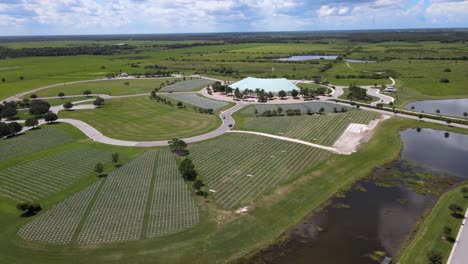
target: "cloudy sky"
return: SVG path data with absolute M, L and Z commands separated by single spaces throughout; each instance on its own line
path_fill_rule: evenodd
M 353 29 L 468 27 L 468 0 L 227 0 L 221 1 L 209 0 L 10 0 L 0 0 L 0 35 L 37 35 L 70 34 L 171 33 L 198 32 L 269 31 L 326 30 Z

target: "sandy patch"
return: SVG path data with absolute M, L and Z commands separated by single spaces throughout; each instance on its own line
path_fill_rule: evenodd
M 366 142 L 370 139 L 371 133 L 378 123 L 389 118 L 389 115 L 382 115 L 382 117 L 378 119 L 372 121 L 367 125 L 351 123 L 343 133 L 338 139 L 333 146 L 337 153 L 350 155 L 354 152 L 356 152 L 358 147 L 361 143 Z

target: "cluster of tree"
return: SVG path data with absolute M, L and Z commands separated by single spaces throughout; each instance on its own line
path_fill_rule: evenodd
M 204 191 L 203 188 L 206 185 L 200 180 L 195 180 L 194 184 L 193 182 L 193 187 L 195 190 L 196 195 L 200 196 L 204 196 L 206 199 L 208 195 L 208 192 Z
M 0 119 L 3 118 L 10 119 L 17 115 L 18 111 L 17 110 L 17 103 L 15 102 L 6 102 L 6 101 L 2 103 L 4 104 L 0 104 Z
M 194 110 L 200 112 L 198 113 L 210 114 L 214 114 L 214 109 L 210 108 L 209 109 L 200 107 L 194 107 Z
M 167 69 L 167 67 L 158 65 L 156 64 L 152 65 L 148 65 L 143 68 L 147 69 Z
M 50 104 L 48 102 L 41 100 L 32 100 L 30 104 L 30 106 L 29 111 L 31 115 L 40 116 L 45 114 L 49 112 L 50 108 Z
M 109 55 L 121 53 L 125 51 L 134 49 L 134 46 L 114 46 L 87 46 L 65 47 L 53 47 L 31 48 L 14 49 L 0 46 L 0 59 L 11 58 L 23 57 L 46 56 L 66 56 L 89 55 Z
M 212 83 L 212 88 L 214 92 L 230 93 L 232 92 L 232 88 L 226 85 L 222 85 L 221 82 L 217 81 L 213 84 Z
M 458 60 L 463 61 L 468 60 L 468 56 L 452 57 L 432 57 L 427 56 L 420 58 L 411 57 L 408 59 L 413 60 L 453 60 L 457 61 Z
M 320 72 L 325 72 L 333 67 L 333 64 L 332 63 L 328 63 L 324 65 L 320 68 Z
M 350 87 L 348 88 L 349 92 L 347 96 L 348 99 L 352 99 L 367 100 L 370 98 L 367 95 L 367 90 L 358 86 L 355 83 L 348 86 Z
M 13 136 L 22 131 L 22 126 L 19 124 L 15 122 L 8 123 L 0 122 L 0 138 L 8 137 Z
M 49 123 L 55 122 L 58 118 L 58 116 L 54 113 L 50 111 L 48 112 L 44 115 L 44 120 Z
M 163 71 L 159 70 L 157 71 L 153 71 L 139 72 L 135 72 L 131 74 L 137 77 L 137 78 L 140 76 L 145 76 L 146 78 L 155 77 L 170 77 L 173 72 L 171 71 Z
M 213 72 L 218 73 L 222 75 L 238 76 L 240 73 L 239 71 L 231 69 L 233 68 L 231 67 L 227 67 L 223 65 L 222 65 L 217 68 L 212 69 Z
M 312 89 L 300 87 L 300 89 L 299 94 L 300 94 L 307 97 L 310 96 L 314 97 L 318 95 L 323 95 L 326 93 L 327 89 L 328 88 L 322 87 L 317 87 L 317 89 Z
M 174 106 L 173 105 L 172 101 L 160 96 L 155 93 L 153 95 L 153 91 L 150 96 L 150 98 L 154 99 L 158 102 L 161 102 L 170 106 Z
M 195 169 L 195 166 L 190 158 L 185 158 L 179 165 L 179 171 L 184 180 L 191 181 L 195 181 L 197 176 L 197 173 Z
M 186 142 L 182 140 L 175 138 L 169 141 L 168 142 L 169 146 L 172 152 L 178 156 L 185 156 L 189 154 L 189 151 L 188 151 Z
M 34 215 L 41 211 L 42 209 L 40 205 L 36 203 L 18 203 L 16 207 L 17 209 L 23 211 L 23 212 L 21 215 L 21 217 L 29 217 Z
M 356 75 L 352 74 L 346 75 L 340 75 L 338 74 L 334 77 L 337 79 L 388 79 L 389 77 L 388 75 L 384 74 L 360 74 Z

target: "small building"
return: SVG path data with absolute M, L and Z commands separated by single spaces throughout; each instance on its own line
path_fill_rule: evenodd
M 270 79 L 248 77 L 238 82 L 228 85 L 233 89 L 239 88 L 240 91 L 243 91 L 247 89 L 252 91 L 259 90 L 264 90 L 266 93 L 271 92 L 276 95 L 280 91 L 282 90 L 288 93 L 293 90 L 301 90 L 297 86 L 290 81 L 284 78 Z
M 387 86 L 384 90 L 384 92 L 396 92 L 396 88 L 393 86 Z
M 129 74 L 125 73 L 120 73 L 118 76 L 118 77 L 125 78 L 129 77 Z

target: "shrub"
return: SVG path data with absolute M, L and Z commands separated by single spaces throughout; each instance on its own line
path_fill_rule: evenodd
M 449 83 L 450 82 L 449 79 L 445 78 L 440 78 L 439 82 L 440 80 L 440 83 Z

